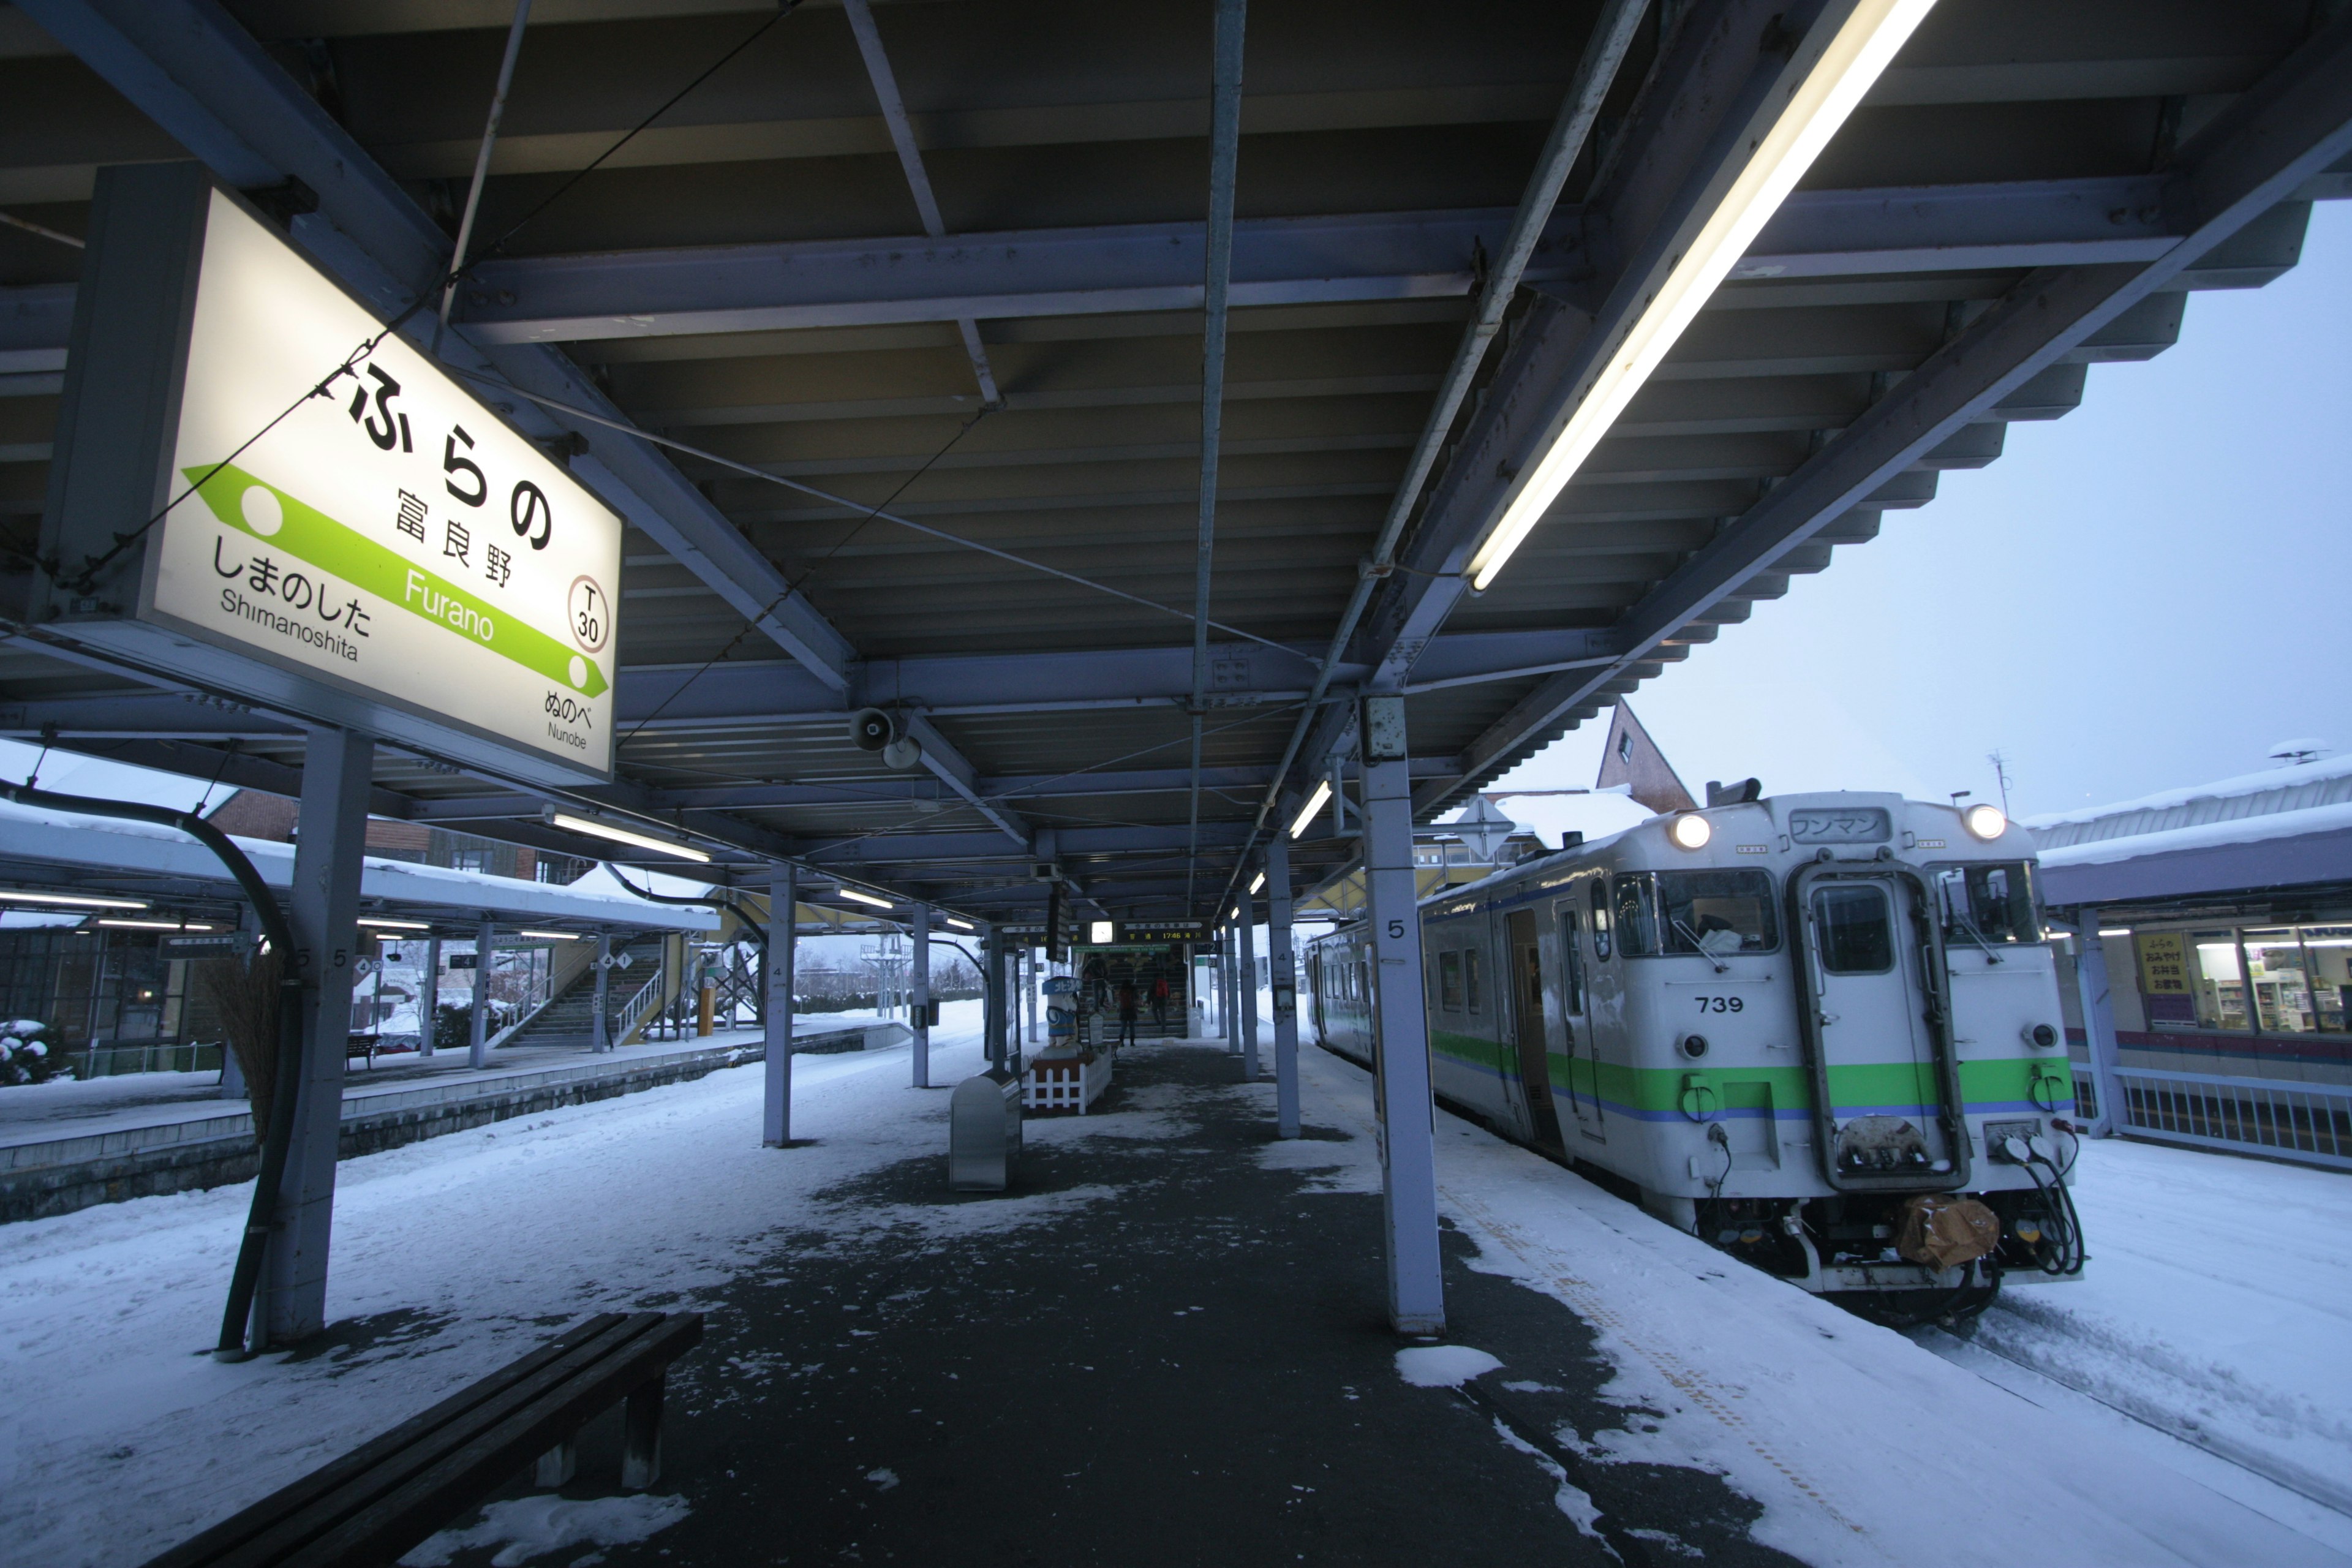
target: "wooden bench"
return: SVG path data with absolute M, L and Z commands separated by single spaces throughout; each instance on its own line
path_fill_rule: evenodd
M 575 1471 L 577 1433 L 595 1415 L 625 1399 L 622 1485 L 636 1490 L 655 1485 L 660 1469 L 660 1428 L 667 1367 L 702 1337 L 701 1313 L 646 1313 L 595 1316 L 500 1371 L 151 1561 L 147 1568 L 259 1568 L 263 1565 L 386 1565 L 497 1491 L 534 1461 L 539 1486 L 561 1487 Z

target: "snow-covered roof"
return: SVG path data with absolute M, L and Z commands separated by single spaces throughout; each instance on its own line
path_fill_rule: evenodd
M 2297 816 L 2352 803 L 2352 756 L 2342 756 L 2264 771 L 2093 808 L 2021 819 L 2020 824 L 2032 834 L 2046 863 L 2056 852 L 2082 846 L 2205 828 L 2219 830 L 2196 841 L 2196 847 L 2219 843 L 2247 842 L 2325 829 L 2319 818 L 2311 816 L 2291 826 L 2262 819 Z M 2155 852 L 2154 845 L 2139 844 L 2126 853 Z M 2186 841 L 2169 847 L 2192 847 Z
M 715 931 L 721 921 L 712 910 L 649 903 L 610 884 L 576 886 L 543 883 L 366 856 L 362 868 L 362 898 L 398 908 L 509 921 L 574 921 L 693 932 Z M 230 876 L 213 854 L 193 839 L 165 826 L 0 803 L 0 861 L 228 884 Z M 272 888 L 290 888 L 296 850 L 287 843 L 232 837 Z

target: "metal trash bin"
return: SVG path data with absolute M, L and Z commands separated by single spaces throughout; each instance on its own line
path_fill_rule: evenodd
M 1008 1185 L 1012 1163 L 1022 1149 L 1022 1075 L 1003 1069 L 992 1069 L 961 1082 L 952 1092 L 950 1110 L 950 1136 L 949 1184 L 952 1191 L 1003 1191 Z

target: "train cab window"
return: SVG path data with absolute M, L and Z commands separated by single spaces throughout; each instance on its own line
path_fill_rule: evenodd
M 1868 885 L 1822 887 L 1813 893 L 1813 910 L 1822 966 L 1832 973 L 1883 973 L 1894 966 L 1895 939 L 1891 907 L 1884 888 Z
M 1610 909 L 1605 878 L 1595 877 L 1590 884 L 1590 897 L 1594 952 L 1597 960 L 1604 962 L 1611 958 L 1612 942 Z
M 2042 940 L 2027 862 L 1964 865 L 1948 864 L 1929 868 L 1947 945 L 2033 943 Z
M 1469 948 L 1463 952 L 1463 990 L 1468 1011 L 1474 1015 L 1481 1012 L 1481 995 L 1480 951 Z
M 1574 908 L 1563 907 L 1559 913 L 1559 941 L 1562 958 L 1564 1011 L 1571 1016 L 1580 1016 L 1585 1012 L 1583 961 L 1579 941 L 1580 914 Z
M 1464 999 L 1463 955 L 1458 952 L 1447 951 L 1438 953 L 1438 965 L 1440 1005 L 1445 1011 L 1458 1011 L 1462 1009 Z
M 1751 869 L 1656 872 L 1663 952 L 1670 953 L 1702 953 L 1711 957 L 1733 953 L 1772 952 L 1780 946 L 1771 879 L 1765 871 Z
M 1655 954 L 1658 951 L 1655 926 L 1655 901 L 1649 874 L 1631 874 L 1616 877 L 1614 884 L 1615 939 L 1620 951 L 1628 957 Z

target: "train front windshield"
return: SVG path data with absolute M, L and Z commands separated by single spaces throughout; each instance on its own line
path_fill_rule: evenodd
M 1708 869 L 1629 874 L 1617 879 L 1617 909 L 1619 934 L 1628 954 L 1702 954 L 1712 957 L 1733 953 L 1771 952 L 1780 944 L 1770 877 L 1759 870 Z
M 1975 942 L 1995 945 L 2039 942 L 2043 939 L 2035 909 L 2029 866 L 2022 861 L 1939 865 L 1929 869 L 1947 944 Z

